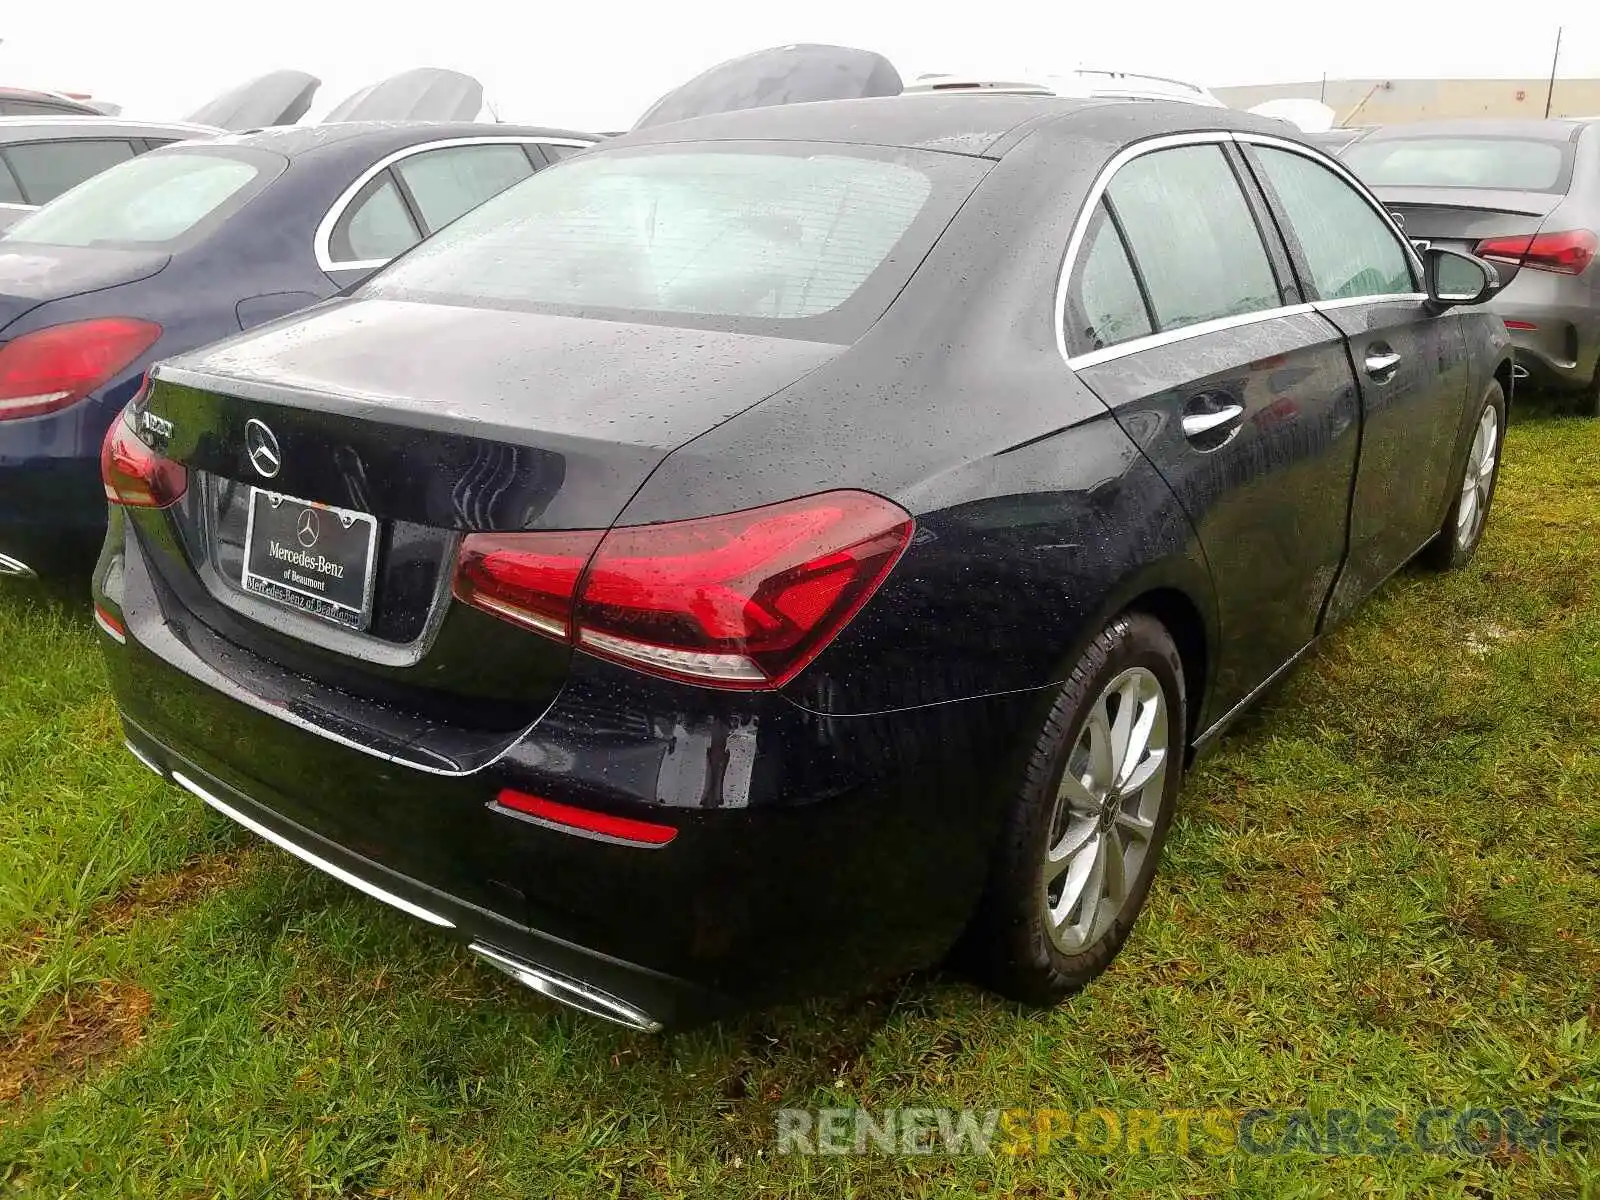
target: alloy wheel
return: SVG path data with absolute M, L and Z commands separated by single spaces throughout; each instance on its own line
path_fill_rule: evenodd
M 1059 786 L 1047 844 L 1043 884 L 1046 925 L 1052 942 L 1064 955 L 1080 954 L 1101 938 L 1122 911 L 1147 856 L 1163 800 L 1169 753 L 1168 702 L 1158 678 L 1144 667 L 1134 667 L 1115 675 L 1096 699 L 1071 750 Z
M 1478 423 L 1466 465 L 1457 512 L 1456 542 L 1463 549 L 1471 548 L 1480 534 L 1487 512 L 1497 459 L 1499 436 L 1499 417 L 1494 405 L 1486 405 Z

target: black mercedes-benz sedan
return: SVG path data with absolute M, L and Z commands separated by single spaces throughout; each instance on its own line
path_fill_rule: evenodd
M 1493 269 L 1451 250 L 1417 255 L 1382 207 L 1340 164 L 1256 117 L 1182 104 L 937 94 L 771 107 L 657 126 L 564 161 L 464 216 L 343 298 L 159 365 L 108 436 L 102 462 L 112 518 L 93 591 L 129 747 L 140 761 L 221 812 L 350 885 L 461 938 L 482 958 L 556 1000 L 646 1030 L 958 957 L 1000 993 L 1054 1003 L 1108 965 L 1143 905 L 1190 758 L 1387 576 L 1417 557 L 1450 568 L 1473 555 L 1493 494 L 1511 377 L 1510 343 L 1500 320 L 1469 308 L 1493 290 Z

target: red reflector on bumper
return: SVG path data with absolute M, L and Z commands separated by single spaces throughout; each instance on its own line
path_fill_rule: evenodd
M 677 830 L 670 826 L 614 816 L 556 802 L 510 789 L 503 789 L 495 800 L 501 807 L 574 831 L 617 841 L 652 846 L 664 845 L 675 838 Z
M 125 628 L 121 622 L 100 605 L 95 605 L 93 611 L 96 624 L 107 634 L 119 643 L 126 643 L 126 633 Z
M 1537 330 L 1537 325 L 1529 322 L 1524 321 L 1507 319 L 1504 323 L 1508 329 L 1522 330 L 1529 331 Z

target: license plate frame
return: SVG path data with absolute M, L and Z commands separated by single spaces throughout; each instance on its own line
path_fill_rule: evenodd
M 251 486 L 239 585 L 247 593 L 356 632 L 364 632 L 371 624 L 376 573 L 378 521 L 374 515 Z M 292 517 L 293 526 L 286 525 L 284 517 Z M 265 547 L 258 543 L 258 537 L 266 537 Z

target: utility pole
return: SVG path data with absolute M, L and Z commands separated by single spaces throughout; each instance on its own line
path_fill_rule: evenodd
M 1558 26 L 1551 68 L 1544 115 L 1547 119 L 1551 113 L 1554 85 L 1556 78 L 1563 27 Z

